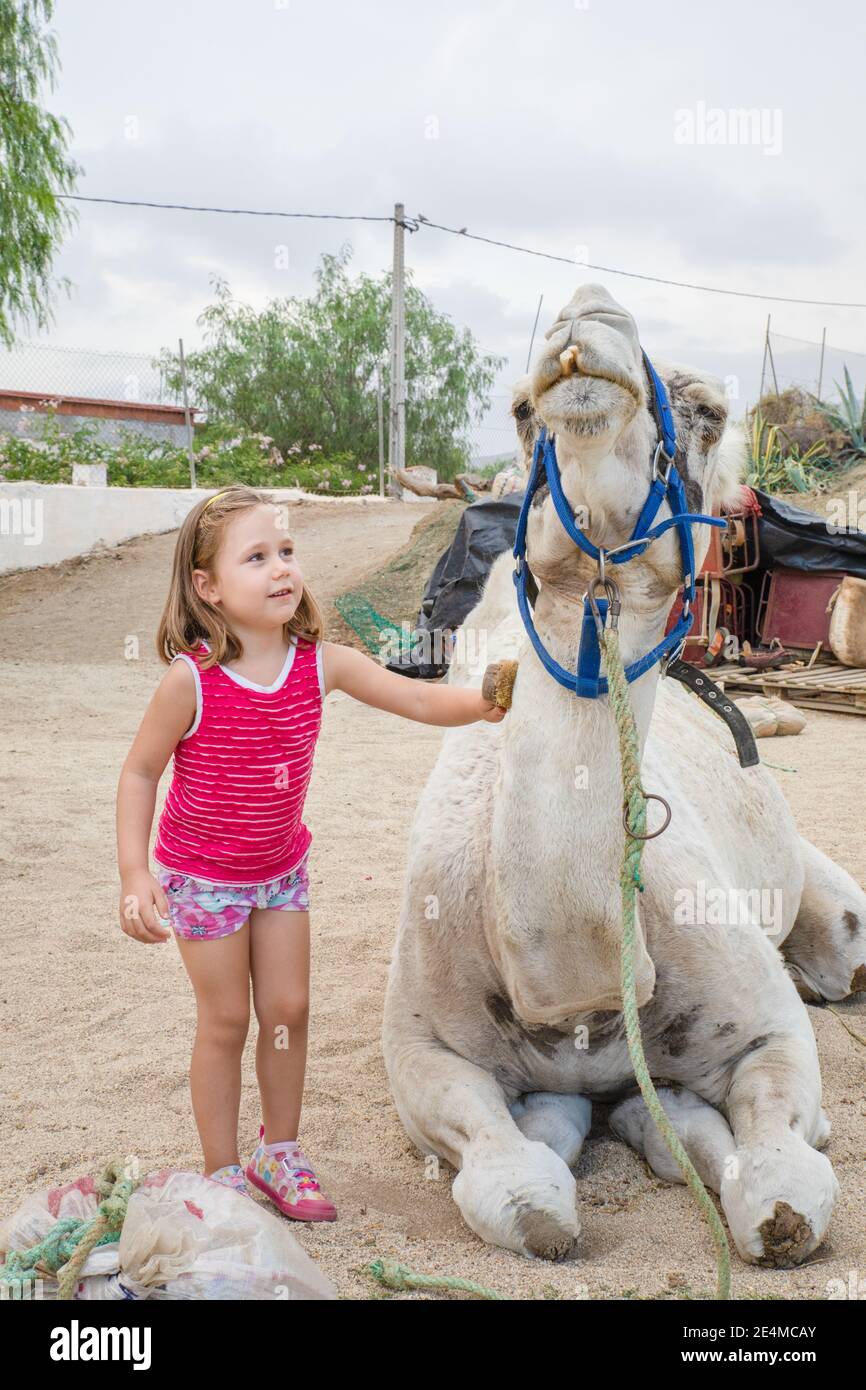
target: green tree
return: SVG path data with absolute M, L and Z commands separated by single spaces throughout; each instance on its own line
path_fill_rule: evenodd
M 299 446 L 318 445 L 324 453 L 351 452 L 357 460 L 373 465 L 378 460 L 377 364 L 381 364 L 386 422 L 388 408 L 391 274 L 348 276 L 351 248 L 345 244 L 336 255 L 324 254 L 315 273 L 316 290 L 309 298 L 293 297 L 271 301 L 260 313 L 234 300 L 225 281 L 214 276 L 216 299 L 199 317 L 208 346 L 185 357 L 193 402 L 208 413 L 208 422 L 270 435 L 285 456 Z M 439 312 L 413 283 L 407 270 L 405 292 L 406 463 L 435 466 L 441 480 L 451 477 L 468 463 L 468 428 L 488 409 L 489 391 L 505 358 L 481 353 L 470 332 Z M 178 356 L 165 349 L 158 360 L 170 388 L 181 389 Z
M 63 204 L 57 194 L 71 191 L 82 168 L 66 157 L 66 135 L 72 133 L 68 122 L 42 109 L 38 102 L 40 80 L 45 79 L 54 87 L 57 53 L 55 36 L 41 28 L 42 19 L 51 19 L 54 0 L 0 0 L 0 340 L 10 349 L 14 344 L 13 322 L 32 316 L 41 329 L 52 320 L 50 270 L 64 231 L 77 221 L 77 213 Z M 69 291 L 70 283 L 65 277 L 56 283 Z

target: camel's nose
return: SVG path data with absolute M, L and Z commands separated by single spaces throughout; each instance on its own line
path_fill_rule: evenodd
M 590 323 L 602 325 L 626 339 L 631 349 L 639 355 L 640 349 L 637 326 L 631 314 L 616 302 L 603 285 L 593 283 L 579 286 L 569 303 L 561 310 L 555 322 L 545 336 L 550 342 L 550 352 L 558 354 L 562 376 L 569 376 L 578 371 L 579 357 L 577 345 Z
M 600 383 L 619 388 L 632 398 L 633 405 L 628 408 L 628 419 L 644 402 L 642 359 L 637 326 L 631 314 L 621 307 L 602 285 L 588 284 L 579 287 L 550 329 L 530 372 L 532 405 L 551 430 L 567 428 L 577 430 L 588 415 L 603 411 L 621 420 L 623 403 Z M 565 389 L 557 394 L 559 385 Z
M 557 319 L 564 321 L 570 318 L 590 317 L 606 313 L 611 313 L 628 316 L 626 310 L 621 307 L 603 284 L 589 283 L 577 287 L 570 301 L 560 312 Z
M 569 303 L 560 311 L 554 324 L 545 336 L 549 339 L 556 334 L 563 334 L 567 328 L 568 335 L 563 341 L 563 348 L 575 340 L 582 324 L 588 322 L 601 323 L 627 335 L 637 344 L 638 338 L 637 327 L 631 314 L 616 302 L 604 286 L 596 284 L 580 285 Z

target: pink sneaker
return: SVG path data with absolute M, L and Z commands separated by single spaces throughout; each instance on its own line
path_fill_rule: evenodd
M 322 1193 L 312 1167 L 299 1147 L 280 1149 L 270 1154 L 264 1146 L 264 1126 L 260 1125 L 259 1144 L 244 1172 L 248 1181 L 265 1194 L 285 1216 L 302 1221 L 334 1221 L 337 1216 L 336 1208 Z

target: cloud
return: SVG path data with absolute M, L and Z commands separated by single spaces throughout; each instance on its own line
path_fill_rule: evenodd
M 818 298 L 866 299 L 856 238 L 864 213 L 862 184 L 851 178 L 850 140 L 856 121 L 860 78 L 854 45 L 839 45 L 832 27 L 793 11 L 784 24 L 731 0 L 722 15 L 694 8 L 660 20 L 638 1 L 527 6 L 511 0 L 467 7 L 455 0 L 410 9 L 392 0 L 369 7 L 333 0 L 324 8 L 277 0 L 240 11 L 233 0 L 156 1 L 144 10 L 92 2 L 54 16 L 63 73 L 48 106 L 68 118 L 75 133 L 72 153 L 86 169 L 80 193 L 228 207 L 389 215 L 397 198 L 410 214 L 555 254 L 678 280 Z M 57 303 L 57 340 L 153 352 L 183 336 L 191 347 L 201 340 L 195 317 L 212 298 L 211 275 L 225 277 L 238 298 L 260 306 L 275 296 L 309 293 L 321 253 L 351 242 L 354 269 L 377 273 L 391 265 L 390 223 L 285 220 L 79 204 L 81 222 L 54 269 L 77 283 L 75 298 Z M 407 238 L 406 255 L 418 285 L 486 348 L 509 355 L 501 387 L 523 371 L 539 293 L 545 294 L 540 331 L 583 279 L 600 280 L 637 315 L 643 337 L 661 355 L 732 362 L 758 359 L 768 304 L 677 289 L 515 253 L 426 228 Z M 783 114 L 781 154 L 770 159 L 755 145 L 677 144 L 676 109 L 751 107 L 757 99 Z M 862 313 L 779 306 L 773 320 L 794 335 L 862 342 Z M 808 102 L 797 56 L 810 52 Z M 842 0 L 826 0 L 825 15 L 849 13 Z

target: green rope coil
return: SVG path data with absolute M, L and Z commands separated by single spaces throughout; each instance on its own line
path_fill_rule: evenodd
M 731 1298 L 730 1252 L 727 1237 L 716 1207 L 689 1158 L 661 1104 L 649 1073 L 641 1038 L 635 983 L 636 889 L 644 890 L 639 874 L 644 841 L 626 836 L 621 874 L 623 925 L 621 957 L 621 987 L 627 1042 L 635 1076 L 648 1109 L 710 1226 L 717 1253 L 717 1298 L 726 1300 Z M 627 823 L 638 836 L 646 833 L 646 799 L 640 783 L 640 753 L 630 696 L 616 632 L 605 627 L 600 644 L 609 690 L 609 702 L 615 718 L 619 736 L 624 798 L 627 808 Z
M 62 1300 L 74 1299 L 81 1271 L 94 1247 L 118 1242 L 130 1196 L 142 1179 L 124 1176 L 127 1164 L 118 1156 L 106 1165 L 95 1185 L 102 1199 L 93 1218 L 88 1219 L 60 1218 L 41 1241 L 24 1252 L 8 1251 L 4 1265 L 0 1266 L 0 1288 L 5 1287 L 9 1296 L 21 1296 L 25 1285 L 29 1287 L 41 1269 L 53 1275 L 59 1271 L 57 1299 Z
M 394 1259 L 384 1258 L 372 1262 L 368 1267 L 369 1272 L 383 1286 L 399 1291 L 415 1289 L 443 1289 L 467 1292 L 483 1299 L 497 1301 L 508 1300 L 508 1296 L 485 1287 L 472 1281 L 453 1276 L 438 1276 L 416 1273 Z

